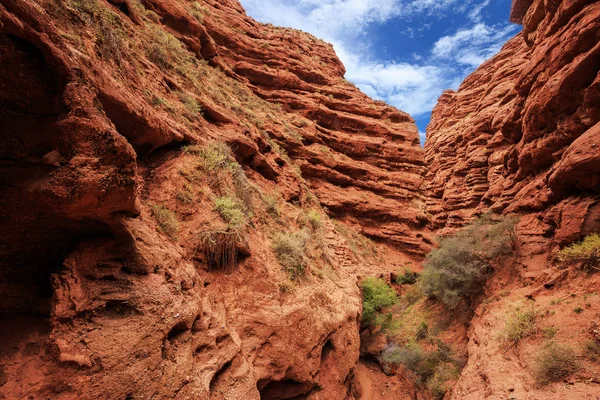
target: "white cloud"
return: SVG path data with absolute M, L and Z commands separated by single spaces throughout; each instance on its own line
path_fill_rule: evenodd
M 460 30 L 451 35 L 440 38 L 434 45 L 432 52 L 433 57 L 439 59 L 452 60 L 457 62 L 475 67 L 496 53 L 497 53 L 501 46 L 515 30 L 514 26 L 507 25 L 499 26 L 489 26 L 483 23 L 478 23 L 472 27 Z
M 468 15 L 472 22 L 479 22 L 483 19 L 481 14 L 484 8 L 485 8 L 489 5 L 491 0 L 484 0 L 482 3 L 474 5 L 472 9 L 469 13 Z
M 333 44 L 337 54 L 346 67 L 346 78 L 354 83 L 369 96 L 384 100 L 416 117 L 426 115 L 433 107 L 444 89 L 451 88 L 456 89 L 464 77 L 465 70 L 474 68 L 494 53 L 514 30 L 507 25 L 489 27 L 481 21 L 481 13 L 491 0 L 240 0 L 250 15 L 260 21 L 301 29 Z M 474 25 L 438 39 L 431 51 L 420 55 L 407 55 L 409 62 L 381 62 L 370 57 L 368 38 L 356 39 L 363 35 L 371 24 L 385 22 L 395 18 L 405 18 L 407 22 L 406 32 L 414 34 L 424 28 L 426 21 L 421 20 L 418 25 L 410 25 L 409 19 L 419 16 L 441 15 L 450 12 L 467 14 Z

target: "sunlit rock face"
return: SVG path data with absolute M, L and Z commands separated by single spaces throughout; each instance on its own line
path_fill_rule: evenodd
M 587 1 L 514 1 L 511 19 L 523 24 L 523 31 L 507 43 L 497 55 L 483 64 L 463 82 L 457 92 L 448 91 L 443 94 L 433 112 L 425 146 L 428 172 L 423 186 L 433 229 L 449 232 L 471 220 L 473 216 L 489 210 L 500 213 L 525 213 L 529 221 L 527 232 L 533 242 L 552 236 L 558 244 L 573 240 L 600 227 L 596 195 L 599 179 L 599 154 L 595 149 L 599 140 L 600 102 L 600 79 L 598 72 L 600 65 L 600 3 Z

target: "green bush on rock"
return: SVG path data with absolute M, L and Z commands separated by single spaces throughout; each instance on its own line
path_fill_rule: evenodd
M 438 300 L 448 307 L 454 307 L 464 300 L 470 301 L 483 291 L 484 285 L 492 270 L 490 261 L 502 255 L 508 254 L 514 246 L 515 235 L 514 230 L 516 219 L 512 217 L 503 218 L 498 222 L 492 222 L 490 218 L 485 216 L 469 225 L 454 235 L 440 240 L 439 247 L 428 254 L 421 278 L 421 289 L 426 296 Z

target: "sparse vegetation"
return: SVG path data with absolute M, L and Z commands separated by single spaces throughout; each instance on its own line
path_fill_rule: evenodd
M 203 23 L 204 18 L 204 14 L 205 15 L 209 13 L 208 9 L 197 2 L 192 2 L 190 8 L 190 12 L 193 17 L 200 23 Z
M 580 263 L 583 269 L 589 272 L 593 272 L 600 271 L 600 234 L 591 234 L 585 237 L 583 241 L 571 245 L 564 248 L 558 252 L 558 258 L 561 263 L 566 264 L 571 264 Z
M 443 362 L 437 365 L 432 376 L 427 381 L 426 386 L 432 394 L 435 399 L 443 399 L 445 395 L 450 388 L 448 381 L 457 378 L 460 373 L 459 367 L 453 362 Z
M 243 210 L 241 205 L 237 199 L 229 196 L 222 196 L 214 199 L 214 204 L 216 210 L 223 219 L 227 222 L 229 227 L 233 229 L 238 229 L 246 224 L 246 216 Z
M 439 243 L 439 248 L 435 249 L 428 254 L 424 269 L 421 278 L 421 287 L 425 295 L 438 300 L 448 307 L 455 307 L 463 300 L 471 301 L 482 292 L 485 283 L 492 271 L 490 261 L 502 255 L 510 253 L 514 240 L 514 227 L 516 220 L 510 217 L 504 218 L 499 222 L 493 223 L 489 217 L 482 217 L 453 236 L 441 239 Z
M 120 65 L 124 54 L 125 36 L 126 36 L 122 22 L 116 14 L 112 12 L 110 8 L 105 5 L 93 0 L 73 0 L 71 3 L 73 10 L 76 10 L 85 23 L 93 27 L 96 32 L 96 44 L 99 55 L 105 59 L 114 61 L 118 65 Z
M 280 218 L 280 212 L 278 202 L 278 197 L 274 194 L 268 194 L 270 195 L 265 195 L 262 197 L 264 204 L 266 212 L 272 216 L 272 217 L 277 219 Z
M 351 250 L 355 256 L 372 257 L 376 257 L 378 254 L 377 248 L 371 240 L 347 225 L 341 222 L 333 220 L 335 230 L 346 238 Z
M 187 112 L 185 116 L 190 120 L 195 118 L 203 114 L 203 110 L 197 101 L 194 96 L 189 93 L 185 92 L 178 92 L 178 96 L 180 101 L 184 105 Z
M 309 237 L 307 230 L 301 230 L 293 233 L 285 232 L 279 232 L 274 235 L 272 241 L 272 248 L 278 260 L 289 276 L 291 280 L 298 280 L 304 276 L 308 265 L 308 261 L 306 256 L 307 244 Z
M 323 224 L 322 217 L 320 213 L 316 210 L 314 209 L 310 209 L 307 213 L 302 215 L 301 218 L 301 222 L 305 225 L 309 226 L 312 230 L 317 230 L 321 228 Z
M 589 340 L 585 343 L 584 347 L 585 351 L 589 358 L 593 361 L 600 361 L 600 343 L 597 341 L 593 340 Z
M 578 364 L 573 349 L 566 345 L 550 342 L 543 346 L 540 350 L 535 360 L 534 369 L 534 375 L 539 384 L 543 384 L 558 381 L 568 376 L 577 370 Z
M 576 307 L 572 310 L 577 314 L 579 314 L 583 312 L 583 308 L 578 306 L 579 307 Z
M 363 314 L 361 324 L 365 327 L 373 328 L 384 325 L 386 321 L 391 320 L 391 313 L 383 315 L 382 310 L 397 303 L 398 298 L 396 292 L 382 279 L 372 277 L 368 277 L 363 280 L 361 284 L 363 295 Z
M 398 274 L 395 280 L 396 284 L 407 285 L 412 285 L 416 283 L 417 282 L 418 274 L 409 270 L 405 267 L 403 274 Z
M 242 232 L 238 229 L 228 229 L 224 230 L 211 230 L 200 233 L 200 245 L 206 257 L 206 262 L 210 269 L 226 270 L 235 266 L 239 255 L 239 248 L 240 244 L 243 240 Z
M 522 339 L 535 334 L 538 330 L 536 320 L 538 314 L 533 303 L 531 301 L 526 304 L 515 307 L 506 317 L 506 323 L 504 328 L 500 335 L 500 339 L 507 345 L 517 345 Z
M 190 184 L 185 184 L 183 187 L 176 195 L 177 200 L 184 204 L 189 205 L 196 203 L 197 199 L 197 197 L 193 189 Z
M 403 346 L 393 343 L 387 346 L 379 357 L 379 361 L 383 364 L 385 371 L 401 364 L 414 373 L 419 381 L 426 384 L 427 388 L 431 391 L 435 398 L 442 398 L 448 389 L 446 382 L 456 377 L 459 372 L 457 361 L 453 359 L 450 348 L 438 340 L 430 344 L 426 347 L 416 342 L 410 342 Z
M 200 166 L 205 173 L 210 174 L 217 174 L 225 170 L 232 169 L 233 157 L 231 154 L 231 150 L 225 143 L 219 142 L 212 142 L 202 147 L 194 146 L 185 147 L 186 152 L 197 155 L 200 163 Z
M 176 239 L 177 234 L 179 230 L 179 222 L 174 212 L 168 208 L 163 204 L 158 205 L 156 204 L 151 206 L 154 217 L 159 226 L 164 233 L 172 239 Z
M 559 329 L 553 326 L 548 326 L 550 327 L 545 327 L 541 329 L 544 338 L 549 339 L 553 339 L 556 335 Z

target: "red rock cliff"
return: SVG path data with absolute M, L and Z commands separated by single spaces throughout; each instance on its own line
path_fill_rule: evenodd
M 424 202 L 418 192 L 425 170 L 416 125 L 409 115 L 381 102 L 373 101 L 342 77 L 346 71 L 336 56 L 332 46 L 300 31 L 259 24 L 247 17 L 235 2 L 209 2 L 212 7 L 204 19 L 207 29 L 216 42 L 219 53 L 233 71 L 260 97 L 281 105 L 283 110 L 299 116 L 284 131 L 284 137 L 266 129 L 300 166 L 303 176 L 320 201 L 334 217 L 358 224 L 367 236 L 392 244 L 408 253 L 421 254 L 429 248 Z
M 583 273 L 579 266 L 558 265 L 553 256 L 553 249 L 600 230 L 600 207 L 598 195 L 600 172 L 600 55 L 600 1 L 575 1 L 514 0 L 510 20 L 523 25 L 523 31 L 507 43 L 498 54 L 483 64 L 462 83 L 458 90 L 445 92 L 434 109 L 425 144 L 427 172 L 424 187 L 432 228 L 441 234 L 449 234 L 484 212 L 514 213 L 521 218 L 517 228 L 517 243 L 512 258 L 498 263 L 485 288 L 482 302 L 475 307 L 467 331 L 467 362 L 449 398 L 460 399 L 530 398 L 534 399 L 595 398 L 600 392 L 596 382 L 600 367 L 584 344 L 594 340 L 600 306 L 597 300 L 588 301 L 600 289 L 600 276 Z M 569 373 L 567 390 L 564 382 L 542 383 L 533 376 L 552 362 L 540 356 L 549 342 L 561 344 L 577 361 L 577 369 Z M 509 330 L 518 309 L 526 305 L 534 310 L 535 332 L 508 345 L 500 339 Z M 551 329 L 552 335 L 539 333 Z
M 343 79 L 344 69 L 330 46 L 306 34 L 257 23 L 246 16 L 238 1 L 78 0 L 4 0 L 0 5 L 0 246 L 0 341 L 0 398 L 241 398 L 342 398 L 360 395 L 354 372 L 358 358 L 361 303 L 356 274 L 377 274 L 386 262 L 362 256 L 373 248 L 363 236 L 331 221 L 324 212 L 356 227 L 363 234 L 418 256 L 429 247 L 423 202 L 418 192 L 425 168 L 415 126 L 409 115 L 369 98 Z
M 596 193 L 598 187 L 600 154 L 595 149 L 600 139 L 600 3 L 593 1 L 523 1 L 513 2 L 511 20 L 523 24 L 523 32 L 508 42 L 497 55 L 482 65 L 462 83 L 457 92 L 448 91 L 443 94 L 433 112 L 431 124 L 427 127 L 426 162 L 428 169 L 424 190 L 428 199 L 428 210 L 432 217 L 432 226 L 445 232 L 463 224 L 477 214 L 490 210 L 501 213 L 526 213 L 526 232 L 533 243 L 552 237 L 560 244 L 600 228 Z

